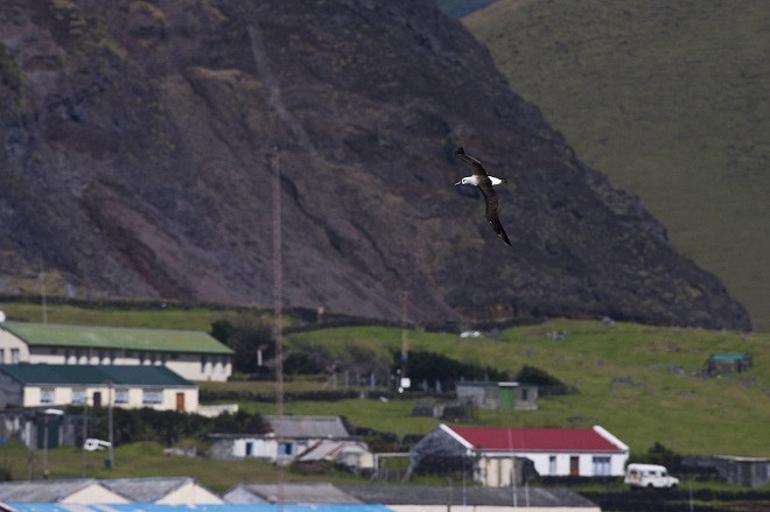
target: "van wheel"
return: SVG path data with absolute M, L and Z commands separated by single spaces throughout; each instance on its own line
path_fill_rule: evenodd
M 653 489 L 654 487 L 655 486 L 651 483 L 650 482 L 647 486 L 648 489 Z
M 677 484 L 672 484 L 670 487 L 670 489 L 675 489 L 677 488 Z

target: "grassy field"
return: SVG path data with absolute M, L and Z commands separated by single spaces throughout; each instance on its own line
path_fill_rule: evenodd
M 770 105 L 766 86 L 770 82 L 769 35 L 770 3 L 763 0 L 728 1 L 714 0 L 623 0 L 568 0 L 556 2 L 529 0 L 500 0 L 464 18 L 464 23 L 489 49 L 514 91 L 540 107 L 553 127 L 563 132 L 581 159 L 594 168 L 608 174 L 615 185 L 639 195 L 651 212 L 665 224 L 675 246 L 702 266 L 720 276 L 732 294 L 748 308 L 757 330 L 770 331 L 770 267 L 763 264 L 770 249 L 770 175 L 767 170 L 770 159 Z
M 155 476 L 191 476 L 215 492 L 224 492 L 243 481 L 262 482 L 277 481 L 276 467 L 269 463 L 251 460 L 225 461 L 164 455 L 162 446 L 156 443 L 135 443 L 116 447 L 114 468 L 110 470 L 104 468 L 105 451 L 86 453 L 86 476 L 94 478 L 113 478 Z M 49 451 L 49 466 L 51 478 L 79 478 L 82 474 L 82 453 L 79 449 L 65 447 Z M 17 441 L 0 446 L 0 465 L 10 470 L 14 480 L 27 479 L 27 448 Z M 352 474 L 335 471 L 316 476 L 300 475 L 287 470 L 285 477 L 287 481 L 326 481 L 344 483 L 359 483 L 362 479 Z M 43 478 L 43 455 L 41 449 L 33 452 L 33 479 Z
M 656 440 L 679 452 L 697 454 L 719 453 L 741 455 L 770 456 L 770 344 L 769 334 L 747 334 L 623 324 L 606 327 L 597 322 L 559 320 L 539 325 L 507 329 L 495 338 L 462 339 L 453 334 L 410 332 L 409 339 L 411 349 L 439 352 L 462 361 L 491 366 L 514 373 L 524 364 L 540 367 L 580 391 L 576 394 L 541 399 L 538 412 L 482 413 L 478 422 L 485 424 L 528 426 L 588 426 L 600 423 L 629 444 L 634 453 L 644 453 Z M 340 402 L 299 402 L 287 404 L 287 412 L 301 414 L 344 414 L 355 424 L 402 434 L 426 432 L 435 427 L 436 420 L 410 417 L 413 400 L 399 400 L 388 402 L 349 400 Z M 354 346 L 371 357 L 390 360 L 390 350 L 400 347 L 400 330 L 381 326 L 322 330 L 292 335 L 288 345 L 323 348 L 344 358 Z M 719 351 L 747 351 L 753 356 L 754 366 L 749 372 L 715 378 L 703 378 L 698 373 L 708 356 Z M 548 340 L 545 333 L 556 330 L 566 330 L 570 334 L 563 340 Z M 272 406 L 268 404 L 243 404 L 246 409 L 269 413 Z
M 261 317 L 265 315 L 263 311 L 246 312 L 224 309 L 194 308 L 183 308 L 170 305 L 166 308 L 144 309 L 122 309 L 105 307 L 93 308 L 56 304 L 49 304 L 46 309 L 48 322 L 65 324 L 155 328 L 186 329 L 210 331 L 212 322 L 221 319 L 231 319 L 240 315 L 254 315 Z M 0 308 L 10 320 L 42 323 L 43 319 L 41 304 L 25 302 L 2 302 Z

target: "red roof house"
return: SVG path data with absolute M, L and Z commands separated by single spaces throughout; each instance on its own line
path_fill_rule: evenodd
M 447 466 L 451 465 L 449 459 L 465 458 L 473 461 L 475 479 L 488 486 L 511 486 L 511 476 L 514 472 L 514 459 L 529 459 L 540 476 L 570 476 L 575 477 L 622 476 L 629 453 L 629 447 L 615 436 L 600 426 L 589 428 L 517 428 L 448 426 L 443 424 L 416 444 L 411 455 L 411 470 L 417 470 L 422 460 L 430 460 L 434 467 L 437 461 L 447 458 Z

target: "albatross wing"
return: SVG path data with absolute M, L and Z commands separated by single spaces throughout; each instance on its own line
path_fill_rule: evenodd
M 487 173 L 479 160 L 465 153 L 463 147 L 458 147 L 455 151 L 455 155 L 462 160 L 471 167 L 474 175 L 480 177 L 486 177 Z
M 487 179 L 479 183 L 479 188 L 484 196 L 486 204 L 486 208 L 485 215 L 488 222 L 494 231 L 507 245 L 512 246 L 512 245 L 499 219 L 498 212 L 498 197 L 488 177 Z

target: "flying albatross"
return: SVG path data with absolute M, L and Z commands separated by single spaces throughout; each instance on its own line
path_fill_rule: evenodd
M 454 185 L 472 185 L 478 187 L 485 199 L 486 207 L 485 217 L 497 235 L 507 244 L 511 247 L 511 243 L 498 217 L 498 196 L 493 187 L 505 182 L 505 180 L 493 176 L 489 176 L 479 160 L 465 153 L 463 147 L 458 147 L 455 152 L 455 155 L 471 167 L 474 175 L 463 178 Z

